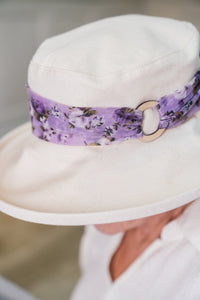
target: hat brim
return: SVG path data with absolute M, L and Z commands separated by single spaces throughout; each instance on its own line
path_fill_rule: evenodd
M 0 210 L 9 215 L 27 221 L 52 225 L 79 225 L 109 223 L 141 218 L 164 212 L 185 204 L 200 197 L 200 178 L 199 174 L 200 160 L 200 120 L 194 116 L 185 123 L 167 131 L 154 142 L 146 143 L 134 139 L 125 141 L 118 144 L 101 146 L 63 146 L 50 143 L 36 138 L 31 131 L 31 123 L 26 123 L 7 134 L 0 141 Z

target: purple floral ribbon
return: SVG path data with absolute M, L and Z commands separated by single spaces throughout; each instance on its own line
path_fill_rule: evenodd
M 116 143 L 133 138 L 139 138 L 143 136 L 142 125 L 143 115 L 142 111 L 136 109 L 131 107 L 80 107 L 65 105 L 45 98 L 32 91 L 27 84 L 30 116 L 32 125 L 32 131 L 35 136 L 43 140 L 58 144 L 79 146 L 86 145 L 108 145 L 112 143 Z M 160 118 L 158 128 L 164 128 L 168 129 L 176 126 L 184 122 L 200 109 L 200 69 L 184 88 L 176 90 L 172 93 L 161 97 L 153 108 L 158 111 Z

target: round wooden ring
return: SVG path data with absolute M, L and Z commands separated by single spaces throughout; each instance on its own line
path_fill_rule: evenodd
M 167 128 L 157 128 L 155 131 L 149 134 L 145 134 L 142 128 L 143 136 L 138 139 L 144 142 L 148 142 L 152 141 L 156 139 L 162 135 L 166 129 Z M 136 109 L 139 110 L 143 112 L 147 109 L 154 107 L 158 102 L 157 100 L 148 100 L 138 105 Z M 144 121 L 144 118 L 143 119 Z

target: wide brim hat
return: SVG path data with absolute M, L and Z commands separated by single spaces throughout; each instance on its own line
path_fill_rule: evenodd
M 159 137 L 152 139 L 150 132 L 156 132 L 160 115 L 153 109 L 146 109 L 143 127 L 147 132 L 148 141 L 135 137 L 117 141 L 105 144 L 105 137 L 98 143 L 74 145 L 53 142 L 41 136 L 34 134 L 33 118 L 39 115 L 35 112 L 29 121 L 5 135 L 0 141 L 0 210 L 16 218 L 33 222 L 56 225 L 79 225 L 117 222 L 145 217 L 176 208 L 200 197 L 200 112 L 198 111 L 179 125 L 165 130 Z M 158 100 L 177 91 L 182 91 L 198 71 L 200 66 L 199 52 L 200 46 L 199 32 L 194 25 L 188 22 L 167 18 L 133 14 L 128 14 L 99 20 L 45 40 L 38 49 L 30 62 L 28 73 L 27 86 L 35 97 L 41 100 L 46 99 L 58 106 L 116 108 L 136 108 L 150 100 Z

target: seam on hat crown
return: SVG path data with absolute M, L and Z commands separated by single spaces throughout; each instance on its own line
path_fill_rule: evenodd
M 199 47 L 200 49 L 200 37 L 199 32 L 195 26 L 191 23 L 183 21 L 178 21 L 184 23 L 187 27 L 192 29 L 192 33 L 187 41 L 183 46 L 183 47 L 167 53 L 154 59 L 151 61 L 145 64 L 137 64 L 139 65 L 133 64 L 127 66 L 118 70 L 108 72 L 107 74 L 100 75 L 84 72 L 73 70 L 69 68 L 57 66 L 59 67 L 57 67 L 41 63 L 40 63 L 36 60 L 35 55 L 33 57 L 29 65 L 29 69 L 32 64 L 45 69 L 49 69 L 52 71 L 64 71 L 71 72 L 78 75 L 83 75 L 86 77 L 100 78 L 104 78 L 108 77 L 113 74 L 114 75 L 120 73 L 126 74 L 126 71 L 132 70 L 133 67 L 136 70 L 140 70 L 145 68 L 154 63 L 156 63 L 163 60 L 163 61 L 170 56 L 178 53 L 182 51 L 188 47 L 186 46 L 190 46 L 191 41 L 196 37 L 198 36 L 198 41 Z M 50 53 L 49 53 L 45 59 L 45 61 L 52 55 L 54 54 L 57 49 Z M 83 25 L 83 28 L 84 27 L 89 24 L 85 24 L 87 25 Z M 46 40 L 45 40 L 42 44 L 43 45 L 44 44 Z M 49 40 L 52 38 L 48 38 L 50 39 L 46 39 Z M 38 51 L 41 48 L 39 47 Z M 108 19 L 110 18 L 105 18 Z M 101 21 L 103 20 L 98 20 Z M 80 28 L 82 27 L 81 25 Z
M 185 44 L 183 48 L 182 48 L 166 54 L 163 56 L 159 57 L 154 60 L 150 61 L 149 63 L 137 65 L 131 65 L 123 69 L 117 70 L 118 71 L 113 71 L 103 75 L 98 75 L 86 73 L 78 71 L 76 71 L 65 68 L 51 66 L 43 65 L 37 62 L 32 60 L 30 64 L 34 64 L 45 69 L 49 69 L 56 72 L 59 71 L 64 71 L 71 72 L 78 75 L 83 75 L 87 77 L 100 78 L 105 78 L 111 76 L 109 75 L 114 75 L 120 73 L 126 74 L 127 73 L 122 71 L 132 70 L 132 68 L 133 68 L 140 71 L 146 67 L 150 66 L 152 64 L 159 62 L 163 60 L 163 61 L 170 56 L 175 55 L 180 52 L 181 52 L 187 48 L 187 46 L 190 46 L 190 42 L 192 41 L 195 36 L 195 34 L 193 34 L 192 38 Z M 198 69 L 200 65 L 200 61 L 199 60 L 199 65 L 197 65 L 197 69 Z

